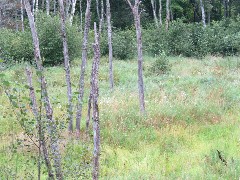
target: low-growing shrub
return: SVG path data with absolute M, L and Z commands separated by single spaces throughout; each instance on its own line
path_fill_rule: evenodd
M 160 54 L 162 55 L 156 58 L 156 59 L 149 69 L 149 73 L 152 74 L 157 75 L 166 74 L 170 72 L 171 70 L 171 66 L 168 59 L 167 60 L 167 56 L 163 53 L 164 54 Z

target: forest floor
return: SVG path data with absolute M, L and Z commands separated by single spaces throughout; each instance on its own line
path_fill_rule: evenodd
M 108 65 L 107 58 L 101 58 L 100 75 L 100 96 L 99 100 L 100 108 L 101 140 L 101 179 L 209 179 L 239 179 L 240 175 L 240 65 L 238 57 L 207 57 L 202 60 L 178 57 L 170 57 L 171 72 L 164 75 L 156 75 L 149 73 L 150 66 L 154 62 L 154 58 L 144 57 L 144 73 L 146 109 L 147 115 L 142 117 L 139 112 L 138 90 L 137 83 L 137 60 L 114 61 L 114 70 L 115 86 L 114 91 L 109 90 L 108 73 Z M 37 149 L 23 133 L 13 109 L 2 89 L 0 91 L 0 179 L 37 179 Z M 66 132 L 66 128 L 61 129 L 61 144 L 63 167 L 66 179 L 91 179 L 91 170 L 92 142 L 88 142 L 85 136 L 81 135 L 81 140 L 77 140 Z M 49 92 L 54 108 L 54 116 L 62 127 L 67 126 L 66 107 L 67 103 L 64 68 L 60 66 L 45 68 L 49 88 Z M 23 65 L 17 65 L 1 72 L 5 74 L 4 78 L 14 83 L 27 84 Z M 74 100 L 76 104 L 80 60 L 75 60 L 72 64 L 72 80 L 74 87 Z M 89 77 L 91 66 L 89 61 L 88 66 L 84 106 L 84 116 L 82 122 L 82 135 L 84 133 L 90 82 Z M 42 179 L 47 179 L 44 164 L 42 164 Z M 36 76 L 34 83 L 37 85 Z M 27 88 L 25 94 L 29 94 Z

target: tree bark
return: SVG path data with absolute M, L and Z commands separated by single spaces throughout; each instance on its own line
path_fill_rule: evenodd
M 159 27 L 158 21 L 156 13 L 156 0 L 151 0 L 151 4 L 153 13 L 154 20 L 156 27 Z
M 32 35 L 34 48 L 34 55 L 39 74 L 40 77 L 39 80 L 41 83 L 41 88 L 45 107 L 46 115 L 48 121 L 48 125 L 50 136 L 50 145 L 53 156 L 54 165 L 57 179 L 63 180 L 63 176 L 61 168 L 61 157 L 59 147 L 56 124 L 53 118 L 53 111 L 50 100 L 48 95 L 47 86 L 46 80 L 44 75 L 43 70 L 42 62 L 40 53 L 39 42 L 35 24 L 33 15 L 31 11 L 31 7 L 29 2 L 28 0 L 24 0 L 27 13 L 29 21 L 29 23 Z
M 68 106 L 68 116 L 69 124 L 68 128 L 69 132 L 73 132 L 73 112 L 72 95 L 71 79 L 70 72 L 70 65 L 69 54 L 68 50 L 67 37 L 65 25 L 65 21 L 66 17 L 65 16 L 63 0 L 59 0 L 59 5 L 61 20 L 61 33 L 63 44 L 64 63 L 65 73 L 67 88 Z
M 203 5 L 203 0 L 200 0 L 200 3 L 202 15 L 202 22 L 205 29 L 206 26 L 205 14 L 204 3 Z
M 100 56 L 100 52 L 99 39 L 97 31 L 96 23 L 94 23 L 95 43 L 93 44 L 94 54 L 94 58 L 92 68 L 92 76 L 93 74 L 92 80 L 93 84 L 92 82 L 93 104 L 93 137 L 94 143 L 93 162 L 93 171 L 92 176 L 93 174 L 93 180 L 98 180 L 99 176 L 99 166 L 100 146 L 100 129 L 99 116 L 98 99 L 99 93 L 98 80 L 99 68 Z
M 56 4 L 57 4 L 56 0 L 54 0 L 54 8 L 53 6 L 54 10 L 52 11 L 54 11 L 54 15 L 56 15 Z
M 38 12 L 39 2 L 40 1 L 36 0 L 35 5 L 35 11 Z
M 170 18 L 170 11 L 169 7 L 170 3 L 170 0 L 166 0 L 166 30 L 170 29 L 169 28 Z
M 77 137 L 79 137 L 80 133 L 80 128 L 82 113 L 82 108 L 84 92 L 84 84 L 85 72 L 87 60 L 87 52 L 88 38 L 90 25 L 91 17 L 91 10 L 90 12 L 91 4 L 91 0 L 87 0 L 87 6 L 86 8 L 85 19 L 84 34 L 82 48 L 82 58 L 81 71 L 79 83 L 79 91 L 77 107 L 76 122 L 76 129 Z
M 140 0 L 135 0 L 135 2 L 134 7 L 131 3 L 130 0 L 127 0 L 130 7 L 131 7 L 134 18 L 135 26 L 136 30 L 137 42 L 138 60 L 138 83 L 139 95 L 140 109 L 141 113 L 145 114 L 145 107 L 144 94 L 144 90 L 143 73 L 143 62 L 142 45 L 142 39 L 141 28 L 140 19 L 139 6 L 141 2 Z
M 96 8 L 98 19 L 100 20 L 99 6 L 99 0 L 96 0 Z
M 113 69 L 113 60 L 112 39 L 112 35 L 111 18 L 111 13 L 110 4 L 109 0 L 106 0 L 106 4 L 107 8 L 106 10 L 107 18 L 108 39 L 109 55 L 109 79 L 110 87 L 113 91 L 114 84 Z
M 34 14 L 35 11 L 35 0 L 32 0 L 32 10 L 33 16 L 35 13 Z
M 48 16 L 50 13 L 50 0 L 46 0 L 46 12 Z
M 76 5 L 76 0 L 72 0 L 72 4 L 71 11 L 69 19 L 71 25 L 72 25 L 73 19 L 75 12 L 76 7 L 75 9 Z
M 24 17 L 23 12 L 24 14 L 23 9 L 23 0 L 19 0 L 21 1 L 21 26 L 23 33 L 24 31 Z
M 80 0 L 79 4 L 80 18 L 80 30 L 82 33 L 82 23 L 83 25 L 82 21 L 83 22 L 82 9 L 82 0 Z
M 35 92 L 32 82 L 32 73 L 30 69 L 28 68 L 26 68 L 26 71 L 28 82 L 30 92 L 29 94 L 31 101 L 31 105 L 32 111 L 37 122 L 39 143 L 40 141 L 39 145 L 42 149 L 44 159 L 46 167 L 48 172 L 48 176 L 50 180 L 54 179 L 54 175 L 52 170 L 52 166 L 49 157 L 46 143 L 45 138 L 44 132 L 42 126 L 43 128 L 43 124 L 41 118 L 41 109 L 39 114 Z
M 161 28 L 162 24 L 162 0 L 159 0 L 159 25 Z
M 101 16 L 99 26 L 99 36 L 100 38 L 101 34 L 103 28 L 104 20 L 104 5 L 103 0 L 101 0 Z

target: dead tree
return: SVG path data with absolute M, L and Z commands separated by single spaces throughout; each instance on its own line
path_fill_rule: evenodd
M 140 0 L 135 0 L 135 4 L 133 6 L 130 1 L 131 0 L 127 0 L 128 3 L 132 10 L 132 11 L 134 18 L 135 25 L 136 31 L 137 43 L 138 61 L 138 83 L 139 95 L 140 109 L 141 113 L 145 113 L 145 107 L 144 94 L 144 90 L 143 73 L 143 61 L 142 44 L 142 38 L 141 29 L 140 18 L 141 12 L 139 12 L 139 6 L 141 2 Z
M 80 134 L 80 128 L 82 113 L 82 108 L 84 92 L 84 84 L 85 72 L 87 60 L 87 52 L 88 38 L 90 25 L 91 17 L 91 13 L 90 9 L 91 5 L 91 0 L 87 0 L 87 4 L 85 16 L 84 34 L 82 48 L 82 58 L 81 71 L 79 83 L 79 91 L 77 107 L 76 122 L 76 132 L 78 137 Z
M 39 114 L 39 112 L 36 97 L 34 88 L 32 82 L 32 73 L 30 69 L 31 68 L 26 68 L 27 79 L 28 81 L 29 90 L 30 90 L 29 94 L 31 101 L 31 108 L 35 118 L 37 122 L 38 134 L 39 143 L 39 147 L 40 149 L 42 148 L 43 155 L 46 167 L 48 172 L 48 176 L 50 180 L 54 179 L 54 175 L 52 170 L 52 166 L 49 158 L 49 154 L 47 148 L 46 141 L 43 128 L 43 123 L 41 117 L 41 109 Z
M 106 0 L 106 4 L 107 8 L 106 10 L 107 18 L 107 25 L 108 35 L 108 39 L 109 55 L 109 79 L 110 87 L 112 90 L 114 86 L 113 69 L 113 60 L 112 39 L 112 32 L 111 21 L 111 17 L 110 4 L 109 0 Z
M 65 16 L 63 0 L 59 0 L 59 5 L 61 20 L 61 33 L 63 44 L 64 63 L 65 73 L 67 88 L 68 106 L 68 114 L 69 126 L 68 128 L 69 132 L 73 132 L 73 112 L 72 95 L 71 78 L 70 73 L 70 69 L 69 54 L 68 50 L 67 37 L 65 25 L 65 21 L 66 17 Z
M 92 68 L 92 88 L 93 108 L 93 137 L 94 143 L 93 162 L 93 173 L 92 171 L 93 180 L 97 180 L 99 177 L 99 166 L 100 146 L 100 132 L 99 117 L 98 98 L 99 94 L 98 79 L 99 70 L 100 56 L 100 52 L 99 39 L 97 31 L 96 23 L 94 23 L 94 27 L 95 41 L 93 45 L 94 54 L 94 58 Z
M 61 166 L 61 157 L 59 147 L 59 140 L 57 134 L 57 129 L 55 121 L 53 118 L 53 111 L 47 89 L 47 83 L 44 74 L 43 70 L 42 61 L 40 53 L 39 42 L 33 15 L 31 11 L 31 7 L 29 2 L 28 0 L 24 0 L 30 27 L 32 35 L 33 42 L 34 48 L 34 55 L 37 67 L 39 74 L 39 80 L 41 83 L 41 87 L 43 99 L 45 107 L 46 115 L 48 122 L 48 126 L 50 138 L 50 143 L 51 151 L 53 155 L 54 166 L 56 173 L 57 180 L 58 179 L 63 179 L 63 176 Z

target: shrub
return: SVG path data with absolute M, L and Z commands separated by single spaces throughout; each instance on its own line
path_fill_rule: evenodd
M 162 52 L 161 56 L 157 57 L 157 58 L 153 64 L 151 66 L 149 70 L 149 73 L 152 74 L 157 75 L 166 74 L 170 72 L 171 68 L 169 61 L 167 58 L 167 56 L 163 53 Z

